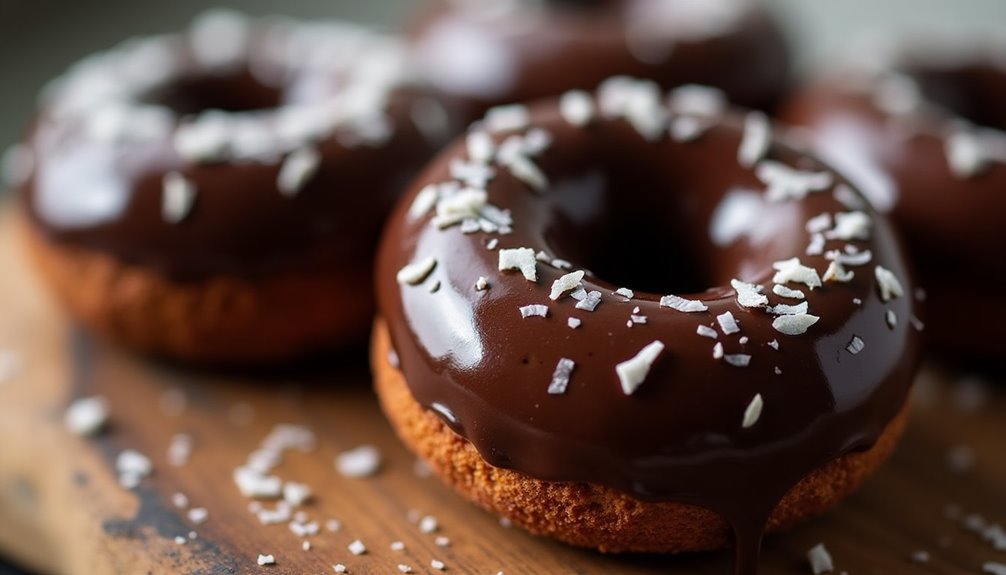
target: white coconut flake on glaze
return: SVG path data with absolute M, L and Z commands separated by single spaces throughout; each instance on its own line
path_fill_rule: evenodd
M 768 297 L 762 293 L 764 289 L 763 286 L 744 282 L 733 278 L 731 285 L 737 293 L 737 298 L 739 305 L 749 308 L 760 308 L 766 306 L 769 302 Z
M 796 315 L 785 315 L 775 318 L 772 325 L 775 330 L 785 335 L 794 336 L 802 335 L 807 332 L 809 328 L 818 322 L 820 317 L 809 314 L 798 314 Z
M 532 305 L 523 306 L 519 308 L 520 313 L 522 318 L 525 319 L 532 317 L 538 317 L 545 318 L 548 314 L 548 307 L 540 304 L 530 304 Z
M 886 302 L 904 296 L 904 288 L 894 273 L 882 266 L 877 265 L 875 269 L 875 274 L 882 301 Z
M 400 284 L 417 285 L 423 282 L 430 274 L 437 265 L 437 260 L 431 256 L 407 265 L 400 269 L 396 276 L 396 280 Z
M 807 297 L 803 291 L 790 288 L 780 284 L 773 285 L 773 293 L 780 297 L 791 299 L 803 300 Z
M 747 430 L 757 424 L 761 416 L 764 404 L 761 394 L 756 394 L 745 410 L 742 422 L 742 427 Z
M 708 307 L 700 301 L 694 300 L 689 300 L 673 295 L 668 295 L 662 297 L 659 303 L 660 307 L 670 308 L 683 313 L 694 313 L 707 311 Z
M 565 92 L 561 97 L 559 103 L 560 109 L 560 113 L 565 121 L 574 126 L 581 127 L 587 126 L 594 119 L 595 109 L 593 98 L 586 92 L 577 90 Z
M 773 282 L 777 284 L 784 284 L 792 282 L 797 283 L 802 283 L 812 290 L 822 286 L 822 282 L 816 270 L 802 264 L 798 257 L 793 259 L 776 262 L 772 265 L 777 272 L 773 278 Z
M 634 357 L 616 365 L 615 370 L 625 395 L 632 395 L 645 380 L 652 366 L 665 348 L 664 344 L 660 341 L 654 341 L 645 347 Z
M 197 191 L 195 185 L 178 172 L 168 172 L 163 179 L 162 214 L 164 221 L 170 224 L 178 224 L 189 216 L 193 207 Z
M 810 172 L 798 170 L 778 162 L 767 160 L 757 164 L 756 173 L 759 180 L 766 185 L 765 198 L 771 202 L 797 201 L 805 198 L 811 193 L 825 191 L 832 186 L 834 180 L 831 172 Z
M 571 374 L 575 367 L 575 362 L 567 358 L 561 358 L 558 362 L 553 374 L 548 388 L 547 393 L 553 395 L 560 395 L 566 392 L 570 379 Z
M 729 335 L 741 332 L 738 322 L 731 312 L 728 311 L 721 314 L 716 317 L 718 323 L 724 335 Z
M 585 273 L 584 271 L 576 271 L 564 275 L 553 282 L 549 298 L 554 301 L 558 300 L 565 294 L 581 286 Z
M 745 120 L 744 133 L 738 151 L 738 161 L 743 168 L 751 168 L 764 159 L 770 148 L 772 139 L 772 133 L 771 124 L 768 118 L 763 112 L 753 111 L 748 114 Z
M 537 262 L 534 250 L 527 248 L 515 248 L 513 249 L 503 249 L 499 250 L 499 261 L 498 265 L 499 271 L 520 270 L 527 281 L 537 282 Z

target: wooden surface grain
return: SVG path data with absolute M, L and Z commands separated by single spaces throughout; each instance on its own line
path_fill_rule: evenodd
M 483 574 L 628 573 L 728 574 L 732 563 L 728 552 L 686 556 L 605 556 L 529 537 L 473 507 L 432 479 L 416 473 L 414 458 L 401 447 L 386 424 L 371 393 L 364 349 L 348 350 L 317 365 L 266 374 L 207 373 L 154 363 L 119 351 L 73 328 L 58 312 L 30 271 L 20 252 L 13 213 L 0 209 L 0 357 L 16 358 L 17 369 L 0 370 L 0 553 L 41 572 L 78 575 L 121 573 L 332 573 L 332 564 L 344 563 L 353 574 L 399 573 L 400 563 L 416 573 L 435 573 L 430 560 L 442 560 L 448 573 Z M 900 573 L 981 573 L 985 562 L 1006 562 L 1006 551 L 998 551 L 975 530 L 978 513 L 986 524 L 1006 523 L 1006 386 L 1001 377 L 968 375 L 930 364 L 920 378 L 910 430 L 892 461 L 859 492 L 828 516 L 766 542 L 762 574 L 811 573 L 804 553 L 822 541 L 834 556 L 836 571 L 856 575 Z M 289 451 L 275 471 L 282 479 L 310 484 L 316 497 L 301 510 L 322 525 L 320 534 L 301 539 L 285 524 L 261 526 L 231 476 L 277 423 L 301 424 L 316 433 L 317 445 L 310 452 Z M 76 397 L 105 396 L 112 407 L 109 428 L 96 438 L 80 438 L 65 431 L 62 412 Z M 372 477 L 353 479 L 338 474 L 333 463 L 338 453 L 365 444 L 375 445 L 384 457 L 380 471 Z M 114 467 L 116 454 L 128 447 L 151 457 L 155 472 L 134 491 L 119 487 Z M 183 467 L 170 466 L 166 449 L 178 432 L 193 436 L 192 458 Z M 174 493 L 185 493 L 192 507 L 206 507 L 209 519 L 197 525 L 170 501 Z M 424 534 L 413 520 L 416 513 L 436 516 L 439 530 Z M 346 548 L 355 538 L 364 541 L 369 552 L 355 557 Z M 275 566 L 258 567 L 258 554 L 273 554 Z M 337 518 L 342 528 L 331 533 L 323 525 Z M 930 555 L 926 564 L 911 560 L 920 551 Z M 449 547 L 436 546 L 437 536 L 449 537 Z M 405 544 L 400 552 L 390 547 L 396 540 Z

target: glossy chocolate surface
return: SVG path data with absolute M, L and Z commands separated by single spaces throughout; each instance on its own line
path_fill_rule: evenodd
M 31 219 L 48 239 L 60 244 L 105 252 L 129 264 L 141 265 L 177 281 L 197 281 L 220 275 L 254 278 L 276 273 L 341 274 L 357 280 L 364 293 L 369 289 L 369 272 L 381 225 L 395 198 L 437 147 L 411 120 L 415 104 L 429 99 L 423 89 L 404 85 L 388 93 L 383 115 L 390 133 L 381 143 L 362 142 L 352 124 L 304 142 L 320 154 L 318 169 L 294 195 L 279 193 L 277 181 L 284 160 L 293 149 L 277 149 L 260 157 L 195 161 L 182 156 L 174 143 L 179 127 L 202 120 L 208 110 L 223 110 L 218 115 L 243 122 L 246 128 L 277 126 L 281 114 L 298 105 L 321 105 L 344 94 L 353 82 L 344 68 L 330 74 L 317 67 L 303 70 L 280 67 L 265 75 L 251 55 L 227 66 L 209 67 L 199 64 L 182 35 L 150 40 L 152 46 L 166 51 L 176 65 L 167 81 L 125 100 L 126 105 L 159 113 L 171 121 L 165 133 L 136 142 L 95 138 L 88 129 L 89 118 L 103 109 L 77 116 L 63 114 L 58 106 L 78 96 L 64 93 L 58 102 L 44 104 L 27 143 L 36 161 L 32 175 L 21 191 Z M 163 215 L 164 178 L 170 171 L 179 173 L 197 189 L 191 212 L 178 223 L 169 223 Z M 248 53 L 266 52 L 270 29 L 266 25 L 252 39 Z M 252 148 L 260 134 L 250 128 L 244 140 Z M 274 138 L 266 135 L 262 147 L 267 151 Z M 140 53 L 138 48 L 124 48 L 126 54 Z M 110 75 L 116 83 L 130 81 Z
M 919 282 L 928 295 L 927 332 L 935 353 L 990 359 L 999 358 L 1006 338 L 999 326 L 1006 318 L 1006 302 L 997 288 L 1006 276 L 1006 226 L 1002 226 L 1006 205 L 1006 157 L 986 164 L 976 175 L 962 176 L 952 170 L 948 154 L 948 139 L 960 121 L 970 121 L 983 128 L 1006 130 L 1002 101 L 1006 94 L 1006 71 L 981 62 L 964 62 L 948 67 L 922 61 L 910 61 L 884 72 L 876 84 L 857 91 L 848 87 L 863 84 L 863 76 L 851 70 L 821 79 L 798 92 L 782 111 L 782 120 L 804 127 L 817 151 L 859 185 L 879 210 L 888 213 L 906 240 L 913 263 L 919 273 Z M 878 106 L 876 92 L 883 77 L 895 74 L 907 79 L 921 90 L 919 106 L 908 115 L 896 116 Z M 976 322 L 966 310 L 971 308 L 984 319 Z M 1006 132 L 999 137 L 1006 143 Z
M 470 102 L 476 116 L 490 106 L 553 96 L 570 89 L 591 90 L 607 77 L 620 74 L 653 79 L 666 89 L 692 83 L 715 86 L 724 90 L 734 103 L 767 110 L 778 104 L 786 85 L 790 66 L 789 53 L 781 31 L 757 3 L 749 0 L 720 0 L 705 2 L 653 2 L 649 0 L 553 1 L 533 9 L 532 3 L 468 3 L 436 0 L 420 15 L 412 30 L 419 62 L 438 88 Z
M 463 143 L 448 149 L 413 185 L 393 216 L 382 240 L 377 272 L 379 306 L 414 397 L 472 443 L 489 463 L 547 481 L 581 481 L 609 486 L 644 500 L 687 502 L 718 511 L 732 524 L 738 539 L 740 571 L 752 573 L 764 522 L 784 494 L 811 471 L 849 452 L 869 448 L 905 403 L 918 357 L 918 332 L 912 325 L 914 303 L 908 296 L 882 302 L 873 270 L 879 264 L 894 272 L 908 291 L 912 287 L 894 235 L 884 219 L 874 217 L 870 240 L 850 242 L 874 255 L 850 283 L 830 283 L 806 294 L 811 313 L 822 318 L 805 335 L 787 336 L 775 330 L 767 310 L 741 307 L 729 281 L 735 278 L 764 285 L 771 304 L 797 304 L 772 294 L 773 262 L 796 257 L 823 273 L 828 264 L 823 256 L 806 256 L 807 220 L 822 213 L 848 212 L 829 190 L 796 202 L 769 203 L 753 170 L 736 161 L 743 121 L 732 113 L 693 142 L 646 142 L 623 120 L 601 120 L 583 129 L 566 123 L 552 104 L 532 108 L 532 125 L 549 131 L 555 141 L 537 160 L 551 184 L 538 195 L 503 169 L 487 186 L 490 203 L 513 212 L 512 235 L 463 234 L 457 226 L 443 230 L 407 213 L 415 195 L 426 185 L 450 180 L 449 161 L 466 157 Z M 549 301 L 549 286 L 565 272 L 539 262 L 537 283 L 514 271 L 498 272 L 499 249 L 529 247 L 572 262 L 572 270 L 589 269 L 583 287 L 602 292 L 602 303 L 593 313 L 576 309 L 570 297 Z M 667 346 L 633 395 L 624 394 L 614 368 L 657 339 Z M 395 275 L 403 266 L 432 255 L 437 261 L 432 273 L 419 285 L 399 285 Z M 709 311 L 688 314 L 659 306 L 660 297 L 671 293 L 704 302 Z M 562 396 L 546 392 L 560 357 L 575 361 L 568 389 Z M 776 143 L 769 157 L 805 169 L 819 169 L 821 164 Z M 750 354 L 748 367 L 735 367 L 712 356 L 718 341 L 728 354 Z M 765 402 L 759 421 L 748 429 L 742 426 L 746 409 L 758 393 Z M 726 336 L 715 318 L 729 310 L 740 323 L 741 333 Z M 549 316 L 521 319 L 520 306 L 546 304 Z M 866 342 L 865 350 L 853 355 L 846 347 L 856 335 Z M 715 341 L 695 333 L 700 323 L 719 332 Z M 647 323 L 626 326 L 637 305 Z M 636 290 L 631 302 L 613 291 L 622 286 Z M 889 309 L 900 319 L 892 329 L 884 318 Z M 487 291 L 473 287 L 481 275 L 488 279 Z M 566 325 L 570 316 L 583 321 L 575 330 Z M 496 251 L 486 246 L 493 237 L 500 241 Z M 828 241 L 828 249 L 842 248 L 842 242 Z

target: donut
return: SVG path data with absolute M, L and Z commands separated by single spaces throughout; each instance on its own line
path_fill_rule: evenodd
M 407 53 L 400 40 L 348 24 L 295 22 L 281 19 L 252 20 L 233 12 L 213 11 L 196 20 L 187 32 L 134 40 L 79 62 L 43 92 L 40 110 L 19 156 L 33 161 L 19 188 L 25 210 L 27 243 L 44 278 L 73 317 L 113 341 L 147 354 L 188 362 L 230 364 L 278 362 L 367 339 L 373 316 L 372 261 L 383 220 L 397 195 L 448 136 L 450 115 L 434 94 L 409 72 Z
M 818 78 L 796 92 L 782 111 L 783 119 L 803 128 L 813 148 L 857 183 L 879 211 L 887 213 L 904 236 L 927 301 L 927 338 L 933 353 L 974 363 L 1001 358 L 1003 338 L 997 325 L 1006 320 L 1006 301 L 993 289 L 1006 275 L 1006 231 L 1002 218 L 1006 208 L 1006 118 L 1006 61 L 1002 58 L 1006 45 L 996 41 L 983 45 L 955 46 L 931 39 L 917 42 L 905 39 L 899 47 L 872 51 L 875 57 Z M 967 309 L 981 310 L 979 321 Z
M 413 23 L 411 34 L 420 67 L 436 86 L 465 104 L 478 117 L 489 107 L 557 95 L 572 89 L 590 90 L 612 75 L 627 75 L 653 79 L 667 89 L 693 83 L 720 87 L 736 103 L 765 110 L 779 103 L 790 69 L 789 51 L 782 33 L 757 0 L 438 0 L 428 3 Z
M 846 180 L 816 160 L 781 141 L 764 114 L 730 108 L 719 91 L 692 86 L 675 89 L 668 97 L 652 82 L 616 76 L 591 93 L 574 91 L 534 105 L 495 110 L 430 165 L 400 201 L 384 231 L 377 262 L 378 314 L 370 355 L 377 393 L 394 430 L 438 475 L 468 498 L 533 533 L 607 552 L 686 552 L 735 546 L 742 573 L 752 573 L 763 531 L 778 531 L 825 511 L 866 479 L 890 454 L 903 428 L 920 342 L 913 282 L 894 231 Z

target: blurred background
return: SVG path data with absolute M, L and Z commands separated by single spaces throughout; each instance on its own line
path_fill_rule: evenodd
M 198 0 L 173 0 L 153 3 L 134 0 L 0 0 L 0 151 L 16 141 L 33 115 L 35 95 L 43 84 L 83 56 L 131 36 L 171 31 L 181 28 L 199 12 L 211 6 L 229 6 L 257 15 L 277 13 L 309 18 L 325 17 L 351 19 L 393 29 L 404 22 L 417 4 L 415 0 L 256 0 L 217 2 Z M 827 61 L 860 37 L 889 33 L 896 30 L 927 31 L 967 35 L 979 32 L 1006 35 L 1006 0 L 765 0 L 788 30 L 797 50 L 799 67 L 803 73 Z M 0 575 L 21 573 L 0 559 Z

